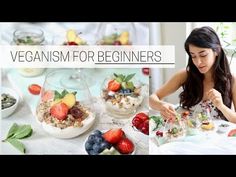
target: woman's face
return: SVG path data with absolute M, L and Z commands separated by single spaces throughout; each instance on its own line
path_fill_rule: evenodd
M 189 50 L 192 60 L 194 64 L 198 69 L 200 73 L 204 74 L 208 72 L 212 67 L 215 62 L 217 54 L 217 53 L 212 50 L 213 49 L 207 48 L 203 48 L 197 47 L 193 45 L 190 44 L 189 46 Z

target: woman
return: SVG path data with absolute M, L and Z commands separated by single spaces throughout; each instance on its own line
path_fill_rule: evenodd
M 235 111 L 236 109 L 236 76 L 232 76 L 226 56 L 215 31 L 209 27 L 195 28 L 188 37 L 185 43 L 185 49 L 189 57 L 187 68 L 176 73 L 172 78 L 153 94 L 150 96 L 149 103 L 150 107 L 156 110 L 160 111 L 161 115 L 166 119 L 171 119 L 175 118 L 176 113 L 171 104 L 162 101 L 162 99 L 182 87 L 183 91 L 180 95 L 180 105 L 184 108 L 189 110 L 193 113 L 198 108 L 206 109 L 206 107 L 210 108 L 211 114 L 214 118 L 219 118 L 227 120 L 236 124 L 236 112 L 231 109 L 233 103 Z

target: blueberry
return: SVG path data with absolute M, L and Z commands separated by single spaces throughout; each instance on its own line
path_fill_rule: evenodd
M 124 90 L 122 89 L 118 91 L 121 93 L 124 93 Z
M 93 150 L 91 150 L 87 153 L 90 155 L 98 155 L 98 152 L 97 152 L 92 149 Z
M 100 145 L 101 144 L 94 144 L 93 147 L 93 151 L 99 153 L 101 153 L 103 150 Z
M 92 135 L 99 136 L 101 137 L 102 136 L 102 132 L 98 130 L 94 130 L 96 131 L 93 131 Z
M 97 137 L 95 135 L 91 135 L 88 137 L 88 141 L 91 143 L 95 141 L 95 137 Z
M 112 145 L 105 141 L 103 141 L 100 145 L 103 150 L 106 149 L 110 149 Z
M 103 142 L 103 137 L 95 136 L 94 142 L 97 144 L 101 144 L 99 143 Z
M 91 150 L 93 147 L 93 143 L 91 143 L 88 141 L 86 141 L 85 146 L 85 148 L 87 152 Z

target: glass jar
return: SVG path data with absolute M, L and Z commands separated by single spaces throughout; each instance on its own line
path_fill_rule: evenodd
M 129 118 L 135 114 L 138 108 L 142 103 L 144 99 L 145 95 L 147 95 L 146 85 L 139 81 L 135 79 L 135 73 L 125 75 L 120 73 L 119 74 L 115 74 L 106 78 L 103 83 L 101 89 L 101 97 L 103 101 L 107 113 L 114 117 L 121 118 Z
M 71 86 L 70 84 L 64 85 L 64 79 L 68 79 L 68 77 L 74 75 L 70 72 L 73 72 L 73 70 L 64 70 L 60 69 L 51 72 L 46 76 L 44 84 L 42 89 L 41 94 L 40 100 L 36 109 L 36 119 L 42 126 L 45 131 L 49 134 L 55 137 L 60 138 L 72 138 L 78 136 L 86 131 L 92 126 L 95 121 L 95 117 L 91 95 L 88 87 L 85 81 L 81 77 L 71 78 L 71 83 L 74 82 Z
M 38 28 L 34 28 L 31 27 L 27 28 L 20 28 L 14 31 L 13 36 L 13 43 L 17 45 L 40 45 L 45 44 L 44 32 L 40 29 Z
M 98 37 L 97 44 L 100 45 L 132 45 L 136 44 L 137 38 L 136 30 L 134 24 L 135 23 L 101 23 L 98 29 Z
M 13 36 L 13 40 L 12 44 L 17 45 L 43 45 L 45 44 L 45 40 L 44 33 L 41 29 L 37 28 L 30 27 L 28 28 L 20 28 L 14 31 Z M 45 71 L 45 68 L 22 68 L 17 71 L 23 76 L 28 77 L 32 77 L 40 75 Z

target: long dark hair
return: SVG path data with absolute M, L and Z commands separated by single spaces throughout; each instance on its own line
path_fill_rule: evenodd
M 186 81 L 182 84 L 183 91 L 180 95 L 180 103 L 183 107 L 188 109 L 192 106 L 196 105 L 202 100 L 203 96 L 203 82 L 204 76 L 197 68 L 194 64 L 191 57 L 189 49 L 189 45 L 191 44 L 198 47 L 203 48 L 210 48 L 218 54 L 218 55 L 213 66 L 212 74 L 214 82 L 214 88 L 220 92 L 222 96 L 223 102 L 227 107 L 231 108 L 232 100 L 232 76 L 227 58 L 223 49 L 221 46 L 219 38 L 216 33 L 212 28 L 208 27 L 203 27 L 201 28 L 197 28 L 193 30 L 186 40 L 185 45 L 185 49 L 188 54 L 189 58 L 188 60 L 188 64 L 186 68 L 187 73 L 187 77 Z M 218 111 L 221 115 L 223 114 Z

